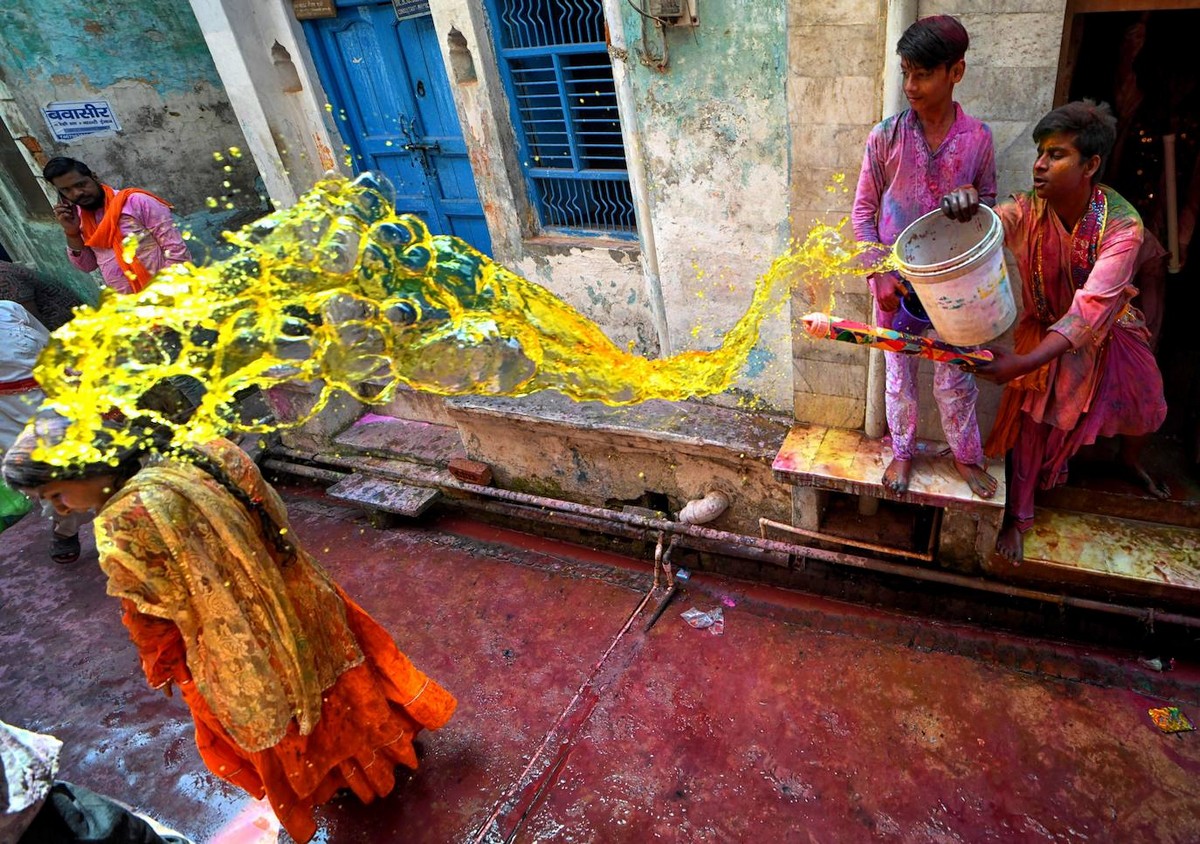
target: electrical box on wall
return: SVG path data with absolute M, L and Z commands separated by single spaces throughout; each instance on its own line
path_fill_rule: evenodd
M 671 26 L 698 26 L 699 22 L 697 7 L 698 0 L 646 0 L 645 14 Z

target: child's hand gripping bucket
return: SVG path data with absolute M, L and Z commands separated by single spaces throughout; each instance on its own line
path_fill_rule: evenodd
M 1003 258 L 1003 226 L 998 216 L 988 206 L 982 206 L 971 221 L 963 223 L 950 219 L 939 210 L 928 213 L 909 225 L 896 240 L 893 251 L 901 275 L 910 282 L 942 341 L 961 346 L 973 346 L 988 343 L 1004 333 L 1016 318 L 1016 306 Z

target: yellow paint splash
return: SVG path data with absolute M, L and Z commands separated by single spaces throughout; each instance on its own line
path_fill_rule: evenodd
M 385 404 L 401 384 L 440 395 L 482 394 L 519 396 L 550 388 L 573 398 L 622 405 L 658 398 L 676 400 L 722 393 L 734 383 L 758 337 L 763 318 L 779 309 L 793 283 L 854 272 L 864 250 L 828 226 L 817 226 L 804 242 L 776 260 L 758 282 L 746 312 L 712 351 L 691 351 L 652 361 L 619 348 L 593 322 L 539 286 L 508 271 L 457 238 L 432 235 L 418 217 L 394 214 L 389 183 L 366 173 L 352 182 L 339 178 L 322 181 L 293 206 L 225 236 L 238 250 L 232 257 L 209 266 L 177 265 L 164 269 L 146 289 L 135 295 L 105 294 L 98 308 L 86 308 L 54 334 L 35 371 L 50 406 L 74 421 L 66 442 L 38 458 L 62 464 L 111 460 L 95 443 L 106 413 L 151 419 L 171 432 L 174 446 L 199 443 L 235 431 L 267 433 L 279 423 L 243 423 L 238 419 L 237 398 L 244 391 L 298 381 L 321 385 L 310 419 L 340 390 L 367 404 Z M 185 425 L 139 404 L 157 383 L 182 377 L 197 379 L 206 389 L 199 406 Z M 112 440 L 114 448 L 131 444 L 149 431 L 125 431 Z

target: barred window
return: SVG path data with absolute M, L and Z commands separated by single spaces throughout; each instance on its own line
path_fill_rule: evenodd
M 501 70 L 511 105 L 522 164 L 530 196 L 545 230 L 573 234 L 603 234 L 632 238 L 635 232 L 635 218 L 627 172 L 614 82 L 605 39 L 605 25 L 600 0 L 488 0 L 496 37 Z

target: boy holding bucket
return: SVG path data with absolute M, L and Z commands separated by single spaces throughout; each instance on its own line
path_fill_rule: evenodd
M 963 77 L 969 38 L 964 26 L 953 17 L 942 15 L 920 19 L 906 30 L 897 44 L 904 81 L 904 92 L 912 107 L 879 123 L 870 133 L 859 178 L 852 217 L 856 240 L 890 246 L 909 224 L 938 207 L 943 195 L 964 185 L 972 185 L 983 203 L 994 204 L 996 193 L 995 159 L 991 131 L 980 121 L 966 114 L 953 99 L 953 88 Z M 997 488 L 996 480 L 987 474 L 975 409 L 978 390 L 973 376 L 950 364 L 935 364 L 934 393 L 956 468 L 976 495 L 991 499 Z M 905 492 L 909 483 L 918 417 L 917 358 L 886 352 L 886 412 L 894 456 L 884 475 L 884 486 L 896 493 Z M 896 273 L 870 275 L 878 325 L 921 334 L 930 328 L 915 298 Z
M 1016 329 L 1012 351 L 991 347 L 995 360 L 974 368 L 983 377 L 1006 385 L 987 451 L 997 456 L 1011 450 L 1006 521 L 997 542 L 997 552 L 1016 565 L 1023 559 L 1023 534 L 1033 526 L 1035 491 L 1065 482 L 1068 459 L 1099 437 L 1122 436 L 1121 461 L 1154 497 L 1166 498 L 1170 492 L 1146 473 L 1137 460 L 1145 437 L 1159 428 L 1167 413 L 1162 380 L 1143 315 L 1129 303 L 1137 293 L 1133 283 L 1143 238 L 1143 224 L 1133 205 L 1099 181 L 1116 137 L 1116 121 L 1108 106 L 1085 100 L 1069 103 L 1044 115 L 1032 132 L 1038 153 L 1033 168 L 1033 191 L 1016 195 L 996 208 L 1005 230 L 1005 245 L 1012 251 L 1020 269 L 1024 310 Z M 972 188 L 962 187 L 948 195 L 943 210 L 954 219 L 967 220 L 975 215 L 981 199 Z

